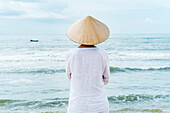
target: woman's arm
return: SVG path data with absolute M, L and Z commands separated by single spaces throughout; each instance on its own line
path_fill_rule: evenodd
M 66 58 L 66 76 L 70 81 L 71 79 L 71 75 L 70 64 L 70 60 L 68 56 L 70 55 L 67 55 Z
M 105 59 L 105 66 L 103 74 L 102 78 L 103 76 L 103 80 L 105 85 L 109 82 L 110 72 L 109 61 L 108 54 L 106 54 Z

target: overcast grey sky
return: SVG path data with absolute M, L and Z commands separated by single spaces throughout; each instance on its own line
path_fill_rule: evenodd
M 0 0 L 0 35 L 6 34 L 11 35 L 16 34 L 16 35 L 20 34 L 27 35 L 60 35 L 64 34 L 68 26 L 73 22 L 86 16 L 90 15 L 106 24 L 109 27 L 112 34 L 123 33 L 170 33 L 170 0 Z

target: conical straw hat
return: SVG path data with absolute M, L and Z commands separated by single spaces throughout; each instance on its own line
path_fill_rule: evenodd
M 70 25 L 68 29 L 67 30 L 67 36 L 73 41 L 80 44 L 89 45 L 93 45 L 98 44 L 105 41 L 109 36 L 110 32 L 108 27 L 104 24 L 96 19 L 90 16 L 88 16 Z

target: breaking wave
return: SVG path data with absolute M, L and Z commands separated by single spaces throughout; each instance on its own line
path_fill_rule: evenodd
M 45 99 L 41 101 L 36 101 L 20 100 L 14 100 L 6 99 L 0 100 L 0 109 L 2 108 L 6 108 L 16 110 L 24 107 L 26 109 L 37 109 L 46 108 L 63 107 L 67 107 L 68 105 L 68 100 L 70 99 L 66 98 L 53 98 L 49 99 Z M 109 102 L 112 103 L 122 103 L 135 102 L 152 101 L 156 101 L 167 100 L 170 96 L 170 95 L 154 95 L 138 94 L 131 94 L 129 95 L 124 95 L 112 96 L 108 97 Z
M 120 68 L 118 67 L 110 67 L 110 71 L 113 72 L 120 72 L 133 71 L 170 71 L 170 67 L 153 67 L 143 68 L 139 68 L 133 67 L 135 68 L 131 67 Z
M 161 100 L 166 99 L 170 97 L 170 95 L 153 95 L 139 94 L 131 94 L 129 95 L 124 95 L 112 96 L 108 97 L 108 99 L 110 102 L 117 103 L 131 102 L 138 101 L 136 102 L 142 101 L 146 101 L 157 100 Z
M 26 69 L 10 70 L 4 70 L 0 71 L 0 73 L 10 73 L 25 74 L 23 73 L 32 74 L 51 74 L 60 73 L 64 73 L 65 71 L 65 69 L 53 69 L 41 68 L 43 69 L 39 68 L 41 69 Z M 170 67 L 153 67 L 145 68 L 127 67 L 123 68 L 115 67 L 110 67 L 110 71 L 111 73 L 118 72 L 126 72 L 133 71 L 131 72 L 146 71 L 170 71 Z

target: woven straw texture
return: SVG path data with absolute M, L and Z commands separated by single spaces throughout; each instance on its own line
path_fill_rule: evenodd
M 89 45 L 93 45 L 98 44 L 105 41 L 109 36 L 110 32 L 108 27 L 105 24 L 90 16 L 88 16 L 70 25 L 68 29 L 67 30 L 67 36 L 73 41 L 80 44 Z

